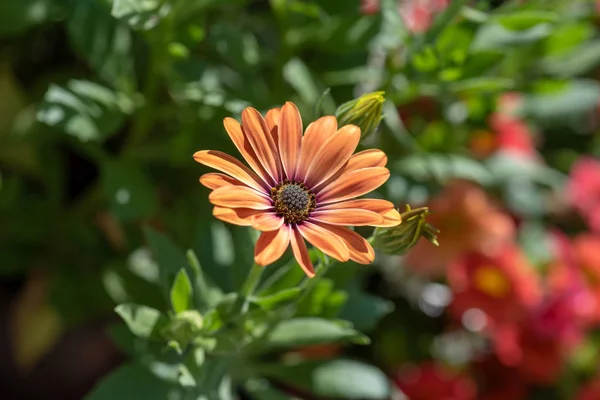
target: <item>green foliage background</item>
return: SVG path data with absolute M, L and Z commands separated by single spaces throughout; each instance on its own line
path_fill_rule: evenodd
M 453 1 L 425 34 L 411 35 L 405 29 L 394 1 L 382 0 L 380 14 L 362 15 L 358 1 L 298 0 L 3 0 L 0 6 L 0 278 L 26 322 L 6 317 L 12 331 L 11 354 L 16 364 L 30 370 L 50 351 L 62 334 L 92 321 L 102 321 L 101 331 L 115 323 L 110 335 L 133 361 L 118 368 L 87 399 L 166 399 L 174 391 L 188 397 L 200 386 L 218 389 L 224 374 L 212 377 L 193 370 L 222 371 L 230 358 L 204 359 L 203 351 L 182 353 L 182 337 L 173 339 L 173 354 L 161 353 L 149 338 L 160 317 L 174 320 L 189 308 L 217 314 L 212 321 L 204 315 L 205 330 L 229 312 L 213 308 L 234 306 L 237 300 L 221 293 L 239 292 L 251 266 L 255 231 L 227 225 L 212 218 L 207 191 L 196 182 L 205 169 L 193 162 L 191 155 L 198 149 L 216 149 L 236 154 L 221 124 L 225 116 L 237 117 L 248 104 L 263 111 L 289 100 L 296 102 L 306 124 L 365 91 L 384 90 L 387 98 L 381 128 L 364 146 L 381 148 L 389 155 L 392 178 L 378 194 L 398 204 L 422 202 L 450 177 L 473 179 L 501 197 L 511 211 L 536 227 L 543 226 L 550 212 L 546 198 L 561 187 L 572 162 L 581 152 L 600 156 L 600 142 L 594 115 L 600 95 L 596 74 L 600 59 L 600 42 L 593 2 L 565 0 L 509 1 L 496 8 L 486 2 Z M 355 352 L 352 360 L 277 368 L 270 348 L 248 362 L 252 368 L 233 369 L 233 383 L 244 383 L 256 400 L 286 398 L 260 379 L 267 377 L 334 398 L 383 398 L 389 389 L 381 371 L 354 359 L 367 357 L 384 369 L 403 361 L 424 358 L 426 346 L 412 346 L 418 341 L 427 343 L 440 328 L 438 320 L 426 318 L 401 300 L 375 336 L 378 345 Z M 351 322 L 356 330 L 371 332 L 380 317 L 392 311 L 390 302 L 364 292 L 367 269 L 349 265 L 335 267 L 303 299 L 294 315 L 306 324 L 292 332 L 329 332 L 323 338 L 283 337 L 281 343 L 294 346 L 350 339 L 362 343 L 366 339 L 348 325 L 333 322 L 337 316 Z M 545 132 L 541 152 L 546 163 L 527 163 L 500 156 L 483 161 L 470 157 L 467 144 L 474 130 L 485 129 L 498 95 L 508 91 L 524 92 L 524 118 Z M 252 305 L 262 312 L 249 318 L 259 326 L 270 309 L 302 294 L 289 288 L 307 283 L 289 256 L 268 269 Z M 434 99 L 433 110 L 409 109 L 414 121 L 409 132 L 395 110 L 424 96 Z M 359 376 L 375 388 L 364 393 L 343 376 Z M 117 308 L 137 337 L 119 325 L 112 309 Z M 326 384 L 317 386 L 316 373 L 323 374 Z M 204 395 L 226 399 L 215 391 Z

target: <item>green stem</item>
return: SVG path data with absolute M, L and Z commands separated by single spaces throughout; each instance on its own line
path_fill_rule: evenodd
M 253 295 L 257 288 L 264 269 L 265 268 L 255 263 L 250 270 L 247 277 L 242 286 L 240 292 L 243 302 L 241 306 L 241 312 L 246 313 L 249 307 L 250 297 Z
M 301 303 L 304 299 L 316 286 L 323 278 L 327 273 L 331 267 L 337 263 L 337 261 L 325 256 L 322 253 L 321 262 L 321 267 L 317 269 L 316 275 L 312 278 L 306 280 L 302 285 L 303 292 L 295 304 L 296 306 Z

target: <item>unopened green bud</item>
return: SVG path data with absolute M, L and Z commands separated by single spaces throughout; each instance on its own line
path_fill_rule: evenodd
M 402 219 L 402 223 L 398 226 L 387 228 L 376 228 L 374 235 L 374 240 L 373 245 L 384 253 L 400 255 L 405 253 L 417 243 L 421 236 L 422 236 L 438 247 L 437 235 L 439 230 L 427 223 L 425 218 L 431 213 L 427 207 L 418 208 L 413 210 L 407 204 L 405 212 L 401 214 Z
M 183 346 L 186 346 L 200 334 L 203 326 L 203 318 L 196 310 L 188 310 L 177 314 L 173 318 L 162 333 L 166 338 L 177 342 Z
M 336 112 L 336 116 L 340 126 L 351 124 L 358 126 L 361 130 L 361 137 L 364 138 L 374 133 L 377 129 L 383 117 L 382 110 L 385 99 L 383 90 L 362 95 L 358 98 L 345 103 L 339 106 Z

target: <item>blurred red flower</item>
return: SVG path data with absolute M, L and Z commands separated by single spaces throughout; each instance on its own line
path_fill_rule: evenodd
M 440 230 L 438 237 L 439 247 L 436 247 L 426 240 L 421 240 L 405 257 L 404 264 L 416 273 L 428 276 L 443 276 L 448 264 L 464 253 L 473 251 L 492 255 L 512 241 L 515 233 L 514 223 L 508 215 L 499 210 L 485 192 L 478 186 L 468 181 L 456 180 L 447 184 L 443 191 L 432 199 L 427 205 L 433 212 L 428 218 L 428 222 Z
M 478 395 L 478 400 L 522 400 L 526 399 L 528 392 L 527 384 L 522 380 L 518 370 L 515 368 L 504 365 L 494 356 L 487 356 L 473 362 L 472 367 L 476 374 L 480 383 L 480 389 Z
M 488 122 L 490 126 L 496 133 L 497 150 L 501 150 L 517 154 L 526 157 L 532 158 L 536 157 L 536 150 L 531 130 L 527 124 L 518 117 L 517 112 L 523 102 L 522 97 L 519 93 L 509 92 L 500 96 L 497 106 L 497 111 L 491 115 Z
M 475 399 L 476 389 L 474 382 L 467 376 L 451 370 L 441 365 L 431 362 L 426 362 L 421 364 L 402 368 L 394 375 L 394 381 L 400 390 L 411 400 L 470 400 Z
M 420 96 L 404 104 L 399 105 L 397 109 L 400 117 L 405 126 L 410 129 L 411 124 L 414 120 L 419 119 L 429 122 L 436 120 L 440 117 L 440 112 L 435 98 L 427 96 Z
M 488 255 L 478 252 L 471 252 L 452 262 L 448 268 L 448 280 L 454 294 L 449 310 L 452 316 L 461 321 L 465 312 L 471 309 L 480 309 L 486 316 L 486 331 L 493 331 L 521 323 L 527 318 L 528 310 L 540 302 L 541 292 L 540 282 L 536 273 L 518 247 L 511 245 L 507 245 L 494 255 Z
M 600 375 L 599 375 L 582 387 L 576 395 L 575 400 L 596 400 L 600 399 Z
M 578 159 L 571 168 L 569 181 L 567 187 L 568 200 L 572 205 L 587 221 L 592 231 L 600 232 L 600 161 L 590 157 L 583 156 Z

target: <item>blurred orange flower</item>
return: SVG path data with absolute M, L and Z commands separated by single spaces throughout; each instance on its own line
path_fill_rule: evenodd
M 593 231 L 600 232 L 600 161 L 590 157 L 580 157 L 574 164 L 571 169 L 567 190 L 568 199 L 575 209 L 586 219 L 588 224 Z
M 447 264 L 466 252 L 474 251 L 492 255 L 512 241 L 515 233 L 514 223 L 510 217 L 498 209 L 484 191 L 478 186 L 470 182 L 457 180 L 449 183 L 442 192 L 432 199 L 427 205 L 432 212 L 427 221 L 441 231 L 438 236 L 439 248 L 422 239 L 404 258 L 404 265 L 416 273 L 428 276 L 443 276 Z
M 450 264 L 448 268 L 448 280 L 453 291 L 453 299 L 449 307 L 449 312 L 460 321 L 469 309 L 478 309 L 486 315 L 486 331 L 493 331 L 510 324 L 524 322 L 528 309 L 538 303 L 541 297 L 541 291 L 540 282 L 535 271 L 521 252 L 515 245 L 508 245 L 492 256 L 476 252 L 468 253 Z
M 209 173 L 201 176 L 200 183 L 212 190 L 208 199 L 214 206 L 213 215 L 223 221 L 242 226 L 251 226 L 262 232 L 255 247 L 255 262 L 263 266 L 276 262 L 290 245 L 297 261 L 309 277 L 314 276 L 314 270 L 304 239 L 330 256 L 340 261 L 352 260 L 362 264 L 372 263 L 375 252 L 366 240 L 345 225 L 386 227 L 398 225 L 402 220 L 391 202 L 377 199 L 354 199 L 381 186 L 390 176 L 389 170 L 385 166 L 387 158 L 383 151 L 372 149 L 353 154 L 360 140 L 360 129 L 352 124 L 338 128 L 336 118 L 332 116 L 323 117 L 309 125 L 304 133 L 300 114 L 294 103 L 288 102 L 282 107 L 270 110 L 264 118 L 256 109 L 249 107 L 242 111 L 242 124 L 231 118 L 224 118 L 224 128 L 252 170 L 230 155 L 218 151 L 206 150 L 196 152 L 193 157 L 197 162 L 216 169 L 224 173 Z
M 411 400 L 470 400 L 475 399 L 476 393 L 476 388 L 474 383 L 468 376 L 460 374 L 444 367 L 433 362 L 427 362 L 422 364 L 401 368 L 394 376 L 394 381 L 400 390 Z

